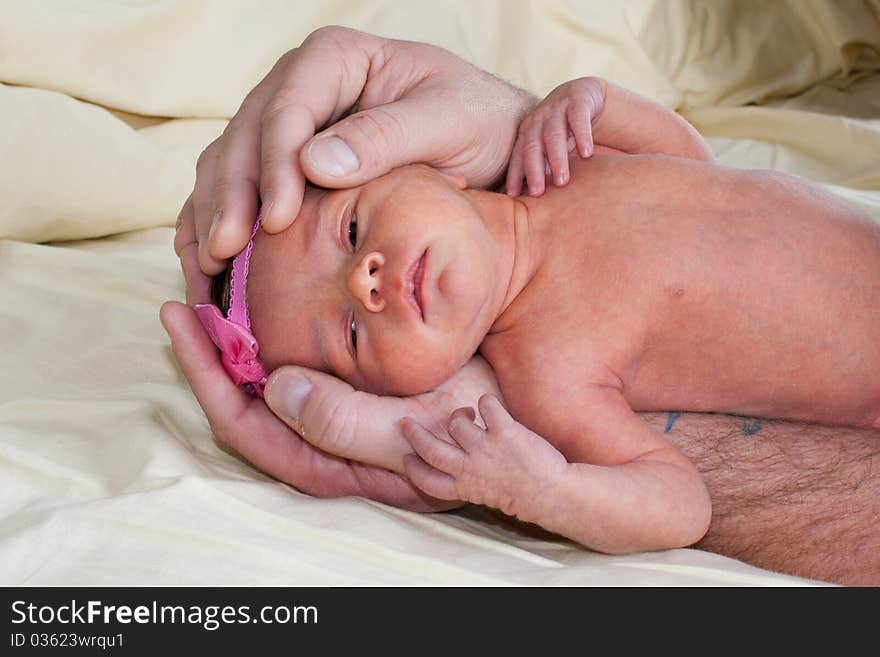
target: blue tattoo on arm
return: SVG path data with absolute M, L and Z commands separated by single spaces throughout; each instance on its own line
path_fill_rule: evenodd
M 671 431 L 675 423 L 682 413 L 678 412 L 670 412 L 668 415 L 667 422 L 665 428 L 665 434 Z
M 744 419 L 742 426 L 742 434 L 747 437 L 757 433 L 761 430 L 762 426 L 761 420 L 752 418 L 750 419 Z
M 755 418 L 748 418 L 736 416 L 727 416 L 732 419 L 741 420 L 741 431 L 743 436 L 748 437 L 760 432 L 762 428 L 762 420 Z M 683 413 L 678 411 L 668 412 L 664 433 L 669 433 Z

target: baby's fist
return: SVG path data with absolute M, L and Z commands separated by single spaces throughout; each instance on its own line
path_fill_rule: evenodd
M 604 107 L 605 85 L 600 78 L 586 77 L 567 82 L 554 89 L 521 123 L 509 163 L 506 184 L 506 193 L 514 197 L 521 193 L 523 177 L 527 180 L 528 193 L 533 196 L 541 196 L 545 189 L 545 176 L 550 175 L 555 186 L 563 186 L 569 182 L 569 153 L 576 149 L 581 158 L 588 158 L 593 152 L 593 145 L 591 124 L 601 113 Z
M 478 404 L 486 430 L 475 424 L 475 412 L 469 407 L 456 410 L 449 419 L 446 437 L 436 436 L 412 420 L 405 420 L 402 429 L 415 452 L 405 457 L 406 472 L 413 484 L 430 495 L 443 500 L 462 500 L 495 508 L 526 521 L 532 521 L 535 499 L 546 499 L 557 482 L 561 480 L 568 465 L 563 455 L 545 440 L 512 418 L 496 396 L 488 394 L 481 397 Z

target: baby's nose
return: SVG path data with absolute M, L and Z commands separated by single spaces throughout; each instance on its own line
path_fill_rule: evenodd
M 369 252 L 352 269 L 348 278 L 348 285 L 350 293 L 359 301 L 368 312 L 381 312 L 385 306 L 385 300 L 382 293 L 382 287 L 383 269 L 385 262 L 384 256 L 379 252 Z

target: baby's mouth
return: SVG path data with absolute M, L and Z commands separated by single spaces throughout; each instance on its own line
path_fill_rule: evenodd
M 412 277 L 410 281 L 411 301 L 423 321 L 424 321 L 424 310 L 422 294 L 422 288 L 424 277 L 426 256 L 427 250 L 425 250 L 412 268 Z

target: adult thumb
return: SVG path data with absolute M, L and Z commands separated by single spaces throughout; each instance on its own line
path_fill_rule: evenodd
M 336 456 L 353 460 L 366 465 L 372 465 L 404 474 L 403 456 L 413 451 L 396 425 L 403 412 L 394 408 L 395 398 L 384 398 L 355 390 L 351 385 L 329 374 L 294 366 L 285 366 L 274 371 L 269 378 L 264 395 L 266 403 L 273 412 L 305 440 L 321 450 Z
M 435 131 L 425 128 L 425 110 L 417 100 L 403 99 L 393 103 L 382 105 L 355 113 L 314 136 L 300 151 L 300 164 L 307 178 L 317 185 L 333 188 L 343 188 L 358 185 L 373 179 L 400 165 L 423 161 L 432 153 L 431 144 Z

